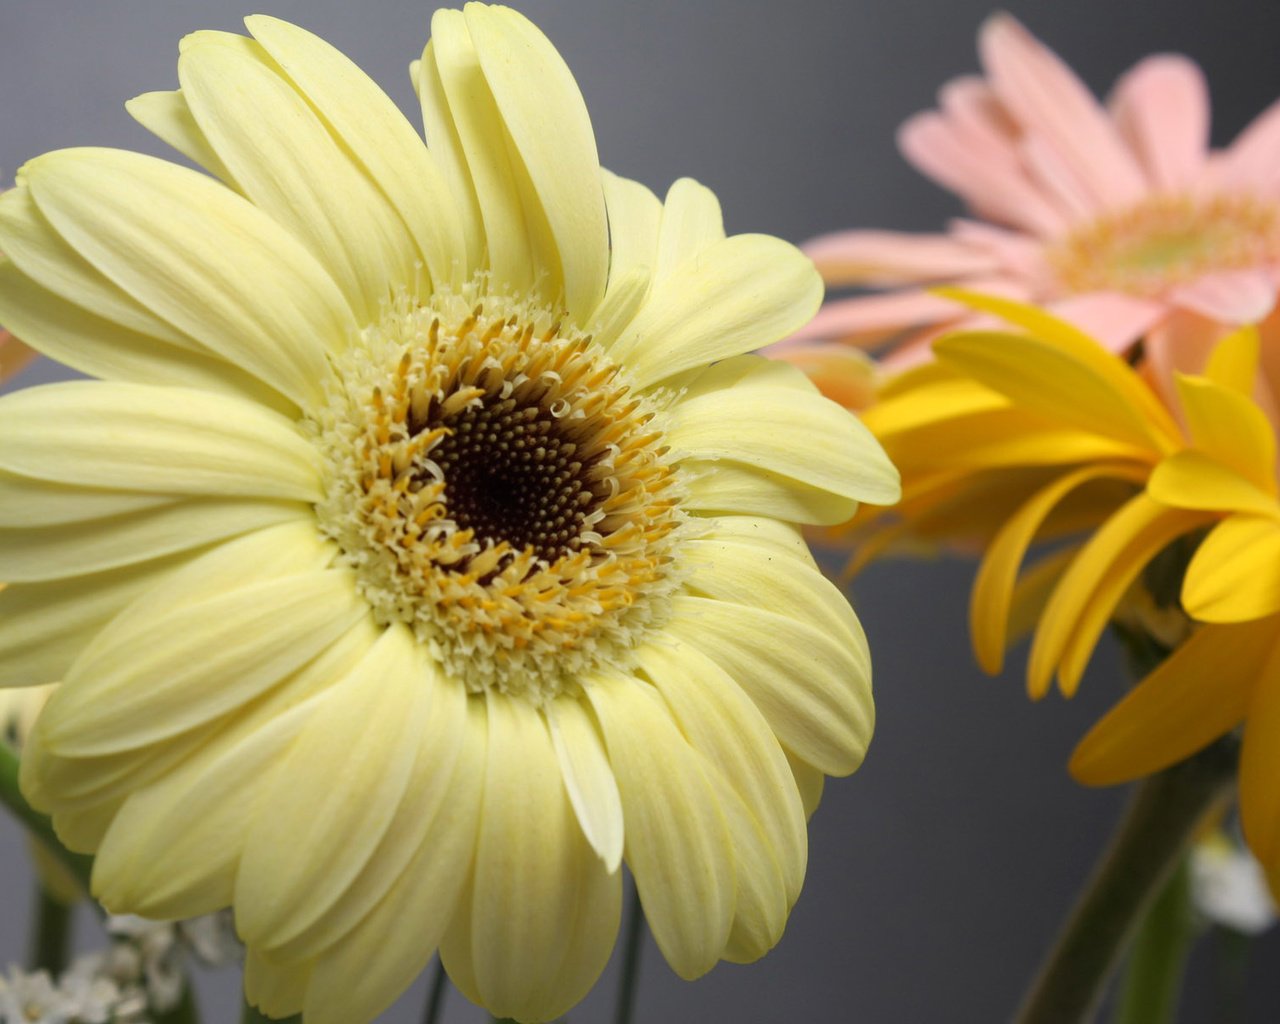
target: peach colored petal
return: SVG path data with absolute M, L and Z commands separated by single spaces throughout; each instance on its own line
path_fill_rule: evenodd
M 1091 220 L 1103 211 L 1091 193 L 1086 183 L 1081 180 L 1069 162 L 1065 160 L 1059 150 L 1042 137 L 1030 135 L 1022 140 L 1021 152 L 1029 174 L 1038 186 L 1071 221 L 1076 222 Z
M 993 220 L 1024 228 L 1040 236 L 1050 237 L 1061 233 L 1067 225 L 1062 215 L 1018 172 L 1002 167 L 967 148 L 941 114 L 930 111 L 914 115 L 900 127 L 897 138 L 899 147 L 905 158 L 922 173 L 961 196 L 977 211 Z
M 14 376 L 27 366 L 35 357 L 37 353 L 6 330 L 0 328 L 0 382 L 6 381 Z
M 910 289 L 887 294 L 877 294 L 839 300 L 826 304 L 810 323 L 792 336 L 792 341 L 839 340 L 863 346 L 873 345 L 909 328 L 952 320 L 967 313 L 966 307 L 921 289 Z M 965 289 L 1019 299 L 1026 298 L 1025 288 L 1014 280 L 996 279 L 961 281 Z
M 991 255 L 944 235 L 872 230 L 850 230 L 820 236 L 806 243 L 803 249 L 815 263 L 828 285 L 844 286 L 859 284 L 891 285 L 933 282 L 978 274 L 991 274 L 999 268 Z
M 1034 293 L 1048 287 L 1053 277 L 1045 257 L 1045 248 L 1041 243 L 1023 234 L 981 222 L 954 217 L 948 224 L 950 234 L 967 245 L 988 251 L 1010 275 L 1025 279 Z
M 1125 74 L 1116 85 L 1111 98 L 1111 109 L 1120 133 L 1140 159 L 1154 189 L 1170 191 L 1190 186 L 1204 169 L 1209 141 L 1210 112 L 1208 90 L 1203 72 L 1194 61 L 1177 54 L 1162 54 L 1146 58 Z
M 1016 19 L 1004 13 L 989 17 L 979 35 L 979 53 L 997 96 L 1025 131 L 1042 138 L 1058 152 L 1100 205 L 1110 208 L 1138 201 L 1146 191 L 1144 178 L 1137 163 L 1099 103 L 1062 60 L 1027 31 Z
M 1115 293 L 1099 292 L 1067 297 L 1049 304 L 1050 311 L 1078 327 L 1113 351 L 1123 353 L 1154 326 L 1167 316 L 1168 308 L 1164 303 Z
M 1206 274 L 1187 284 L 1176 287 L 1169 292 L 1169 301 L 1181 308 L 1190 310 L 1225 324 L 1240 325 L 1260 322 L 1271 313 L 1275 306 L 1277 294 L 1276 285 L 1266 270 L 1251 268 L 1240 270 L 1220 271 Z
M 1019 162 L 1017 148 L 1018 130 L 999 103 L 988 84 L 978 76 L 966 76 L 950 80 L 938 93 L 939 106 L 957 136 L 968 148 L 1005 167 L 1016 170 Z
M 1252 121 L 1214 163 L 1214 178 L 1221 188 L 1252 188 L 1268 192 L 1274 188 L 1280 175 L 1280 100 L 1276 100 Z
M 874 401 L 879 373 L 874 361 L 860 350 L 845 346 L 828 344 L 794 344 L 783 342 L 769 347 L 761 354 L 790 363 L 806 374 L 825 396 L 847 408 L 856 410 L 866 408 Z

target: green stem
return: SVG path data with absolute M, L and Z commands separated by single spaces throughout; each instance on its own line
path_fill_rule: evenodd
M 37 884 L 36 889 L 34 924 L 31 941 L 30 959 L 34 969 L 45 969 L 54 980 L 65 970 L 68 962 L 72 915 L 72 908 L 56 899 L 41 885 Z
M 615 1013 L 615 1024 L 630 1024 L 634 1013 L 639 973 L 641 951 L 643 947 L 644 927 L 645 921 L 637 887 L 633 885 L 629 902 L 627 926 L 624 941 L 622 966 Z
M 301 1015 L 296 1015 L 280 1020 L 266 1016 L 256 1008 L 252 1006 L 245 999 L 243 1006 L 240 1020 L 241 1024 L 301 1024 L 302 1019 Z
M 436 1024 L 443 1006 L 444 998 L 448 985 L 448 978 L 441 958 L 437 956 L 426 1007 L 424 1019 L 424 1024 Z
M 19 762 L 17 753 L 7 744 L 0 742 L 0 802 L 9 808 L 35 838 L 46 846 L 72 873 L 83 885 L 87 893 L 90 887 L 90 878 L 93 862 L 91 857 L 67 850 L 58 839 L 48 818 L 35 810 L 26 802 L 19 789 Z
M 1114 1024 L 1174 1024 L 1184 971 L 1194 933 L 1195 919 L 1190 889 L 1190 870 L 1185 856 L 1144 918 L 1134 939 L 1125 971 Z
M 1198 823 L 1234 780 L 1238 744 L 1225 738 L 1185 761 L 1139 783 L 1117 831 L 1028 994 L 1016 1019 L 1021 1024 L 1081 1024 L 1093 1018 L 1108 980 L 1146 910 L 1175 869 Z

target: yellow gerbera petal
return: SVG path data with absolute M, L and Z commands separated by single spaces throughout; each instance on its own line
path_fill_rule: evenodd
M 545 723 L 508 698 L 490 693 L 486 699 L 490 726 L 483 810 L 469 895 L 458 914 L 468 919 L 465 950 L 454 933 L 446 937 L 443 952 L 450 967 L 461 957 L 468 957 L 475 988 L 468 993 L 495 1013 L 531 1022 L 553 1020 L 580 999 L 602 971 L 613 944 L 620 916 L 621 874 L 608 872 L 579 829 L 562 783 L 558 761 Z
M 1001 671 L 1007 640 L 1009 613 L 1018 572 L 1029 546 L 1054 508 L 1070 493 L 1090 481 L 1115 476 L 1141 482 L 1141 474 L 1121 464 L 1102 463 L 1083 467 L 1056 479 L 1037 492 L 1004 522 L 985 552 L 971 592 L 970 605 L 970 628 L 975 654 L 984 671 L 995 675 Z
M 142 94 L 126 102 L 126 110 L 138 123 L 179 152 L 235 190 L 241 191 L 230 171 L 218 155 L 193 116 L 183 91 L 179 89 L 171 91 L 154 91 Z
M 654 691 L 633 680 L 602 678 L 593 681 L 587 693 L 597 713 L 623 801 L 627 862 L 635 877 L 648 922 L 667 961 L 680 976 L 690 980 L 708 971 L 719 958 L 730 935 L 735 906 L 733 873 L 723 868 L 734 863 L 728 827 L 700 757 L 690 748 Z
M 21 390 L 0 398 L 0 469 L 41 480 L 172 493 L 289 499 L 313 501 L 321 497 L 320 464 L 315 451 L 286 419 L 256 404 L 194 389 L 74 381 Z
M 562 696 L 548 705 L 545 712 L 566 791 L 582 831 L 609 873 L 615 872 L 621 863 L 624 846 L 623 816 L 620 796 L 598 728 L 587 710 L 578 699 Z
M 642 267 L 645 272 L 646 287 L 656 265 L 659 228 L 663 215 L 663 204 L 650 189 L 636 181 L 605 171 L 602 176 L 609 225 L 611 258 L 609 276 L 609 289 L 632 271 Z
M 719 201 L 709 189 L 690 178 L 681 178 L 671 185 L 663 202 L 654 269 L 654 281 L 660 282 L 668 278 L 686 263 L 702 255 L 705 250 L 726 237 Z
M 472 3 L 465 7 L 465 19 L 483 75 L 510 143 L 536 196 L 540 217 L 529 217 L 536 224 L 545 218 L 549 239 L 543 240 L 540 229 L 530 231 L 537 255 L 544 266 L 559 268 L 565 305 L 572 319 L 584 323 L 602 299 L 609 270 L 608 234 L 603 187 L 595 141 L 587 110 L 573 76 L 552 44 L 521 14 L 508 8 Z
M 864 646 L 847 646 L 816 626 L 769 611 L 684 595 L 674 602 L 676 617 L 669 630 L 705 654 L 729 673 L 760 709 L 781 742 L 828 775 L 844 776 L 857 769 L 869 744 L 874 723 L 869 656 Z
M 311 408 L 320 403 L 328 370 L 324 353 L 342 346 L 355 326 L 350 310 L 330 277 L 285 230 L 237 194 L 202 175 L 149 157 L 104 148 L 52 152 L 27 163 L 22 172 L 36 204 L 66 241 L 109 279 L 212 351 L 238 363 L 300 405 Z
M 1189 615 L 1204 622 L 1235 622 L 1266 617 L 1280 610 L 1280 522 L 1273 518 L 1235 515 L 1219 523 L 1203 540 L 1188 566 L 1182 592 L 1183 603 Z
M 1183 450 L 1165 459 L 1154 468 L 1147 486 L 1148 493 L 1157 501 L 1175 507 L 1216 511 L 1234 511 L 1265 516 L 1278 514 L 1276 499 L 1246 477 L 1218 460 L 1198 451 Z
M 1206 377 L 1217 384 L 1244 395 L 1252 394 L 1260 355 L 1261 343 L 1257 326 L 1247 325 L 1232 332 L 1215 345 L 1204 371 Z
M 696 263 L 651 290 L 647 300 L 630 327 L 610 348 L 611 357 L 630 365 L 639 386 L 650 386 L 684 371 L 760 348 L 789 335 L 813 317 L 822 299 L 822 282 L 811 262 L 797 248 L 778 239 L 761 235 L 736 235 L 708 246 Z
M 460 285 L 469 266 L 462 226 L 444 177 L 411 125 L 387 95 L 360 68 L 327 42 L 297 26 L 263 14 L 246 17 L 245 25 L 298 90 L 311 103 L 350 159 L 359 164 L 396 210 L 415 239 L 432 281 L 440 287 Z
M 1195 447 L 1238 473 L 1265 492 L 1274 495 L 1276 491 L 1275 472 L 1276 440 L 1272 426 L 1264 414 L 1250 398 L 1230 388 L 1207 379 L 1177 375 L 1176 384 Z
M 189 39 L 178 64 L 183 93 L 202 132 L 229 170 L 247 198 L 300 240 L 334 278 L 360 322 L 367 322 L 379 315 L 382 304 L 399 289 L 411 285 L 418 251 L 403 222 L 368 177 L 351 161 L 301 94 L 276 71 L 277 66 L 259 43 L 231 33 L 200 32 Z M 287 135 L 278 130 L 283 123 L 290 126 Z
M 1170 542 L 1204 522 L 1206 516 L 1195 512 L 1167 509 L 1141 493 L 1130 500 L 1088 540 L 1055 589 L 1034 637 L 1028 668 L 1028 691 L 1035 700 L 1046 695 L 1055 668 L 1063 694 L 1070 697 L 1075 691 L 1087 660 L 1123 593 L 1150 559 Z

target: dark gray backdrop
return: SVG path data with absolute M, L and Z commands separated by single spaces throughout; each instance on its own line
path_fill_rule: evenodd
M 964 629 L 968 564 L 886 564 L 860 578 L 853 594 L 872 641 L 877 673 L 878 733 L 866 765 L 854 779 L 832 782 L 814 823 L 808 882 L 780 947 L 750 968 L 723 965 L 694 985 L 677 980 L 651 946 L 645 951 L 639 1021 L 988 1023 L 1006 1019 L 1120 808 L 1122 793 L 1084 791 L 1068 781 L 1063 767 L 1074 740 L 1120 691 L 1116 654 L 1105 648 L 1076 701 L 1029 705 L 1021 691 L 1020 656 L 1005 679 L 987 680 L 973 666 Z M 989 9 L 984 0 L 864 0 L 532 1 L 520 4 L 560 47 L 588 98 L 604 163 L 661 191 L 677 175 L 694 175 L 718 191 L 730 231 L 768 231 L 796 241 L 841 226 L 934 229 L 959 206 L 908 169 L 894 151 L 893 130 L 906 116 L 926 106 L 945 78 L 975 69 L 974 32 Z M 0 0 L 0 178 L 7 183 L 22 160 L 54 147 L 94 143 L 163 152 L 121 109 L 138 92 L 176 86 L 176 41 L 193 28 L 240 29 L 238 0 Z M 1176 49 L 1199 59 L 1212 80 L 1216 142 L 1226 141 L 1280 91 L 1280 8 L 1271 0 L 1021 2 L 1010 7 L 1101 90 L 1144 53 Z M 424 42 L 432 4 L 420 1 L 275 0 L 264 8 L 326 36 L 366 68 L 407 110 L 416 111 L 405 68 Z M 17 830 L 0 821 L 0 965 L 22 957 L 29 875 Z M 1273 933 L 1255 948 L 1248 1021 L 1280 1021 L 1280 935 Z M 1183 1024 L 1214 1021 L 1211 956 L 1198 952 Z M 236 979 L 226 973 L 201 979 L 208 1022 L 235 1018 Z M 572 1020 L 608 1020 L 614 967 Z M 384 1018 L 405 1023 L 420 1019 L 423 981 Z M 446 1018 L 456 1024 L 484 1017 L 454 994 Z M 26 380 L 49 379 L 49 367 L 39 367 Z

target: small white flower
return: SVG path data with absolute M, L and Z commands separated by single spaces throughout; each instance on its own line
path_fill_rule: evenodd
M 1260 865 L 1248 851 L 1235 845 L 1223 835 L 1218 834 L 1196 844 L 1191 860 L 1192 891 L 1195 904 L 1203 916 L 1214 923 L 1248 935 L 1257 935 L 1272 927 L 1277 922 L 1277 908 L 1271 896 Z
M 64 996 L 44 970 L 28 974 L 12 964 L 6 975 L 0 977 L 0 1024 L 69 1024 L 72 1019 Z

